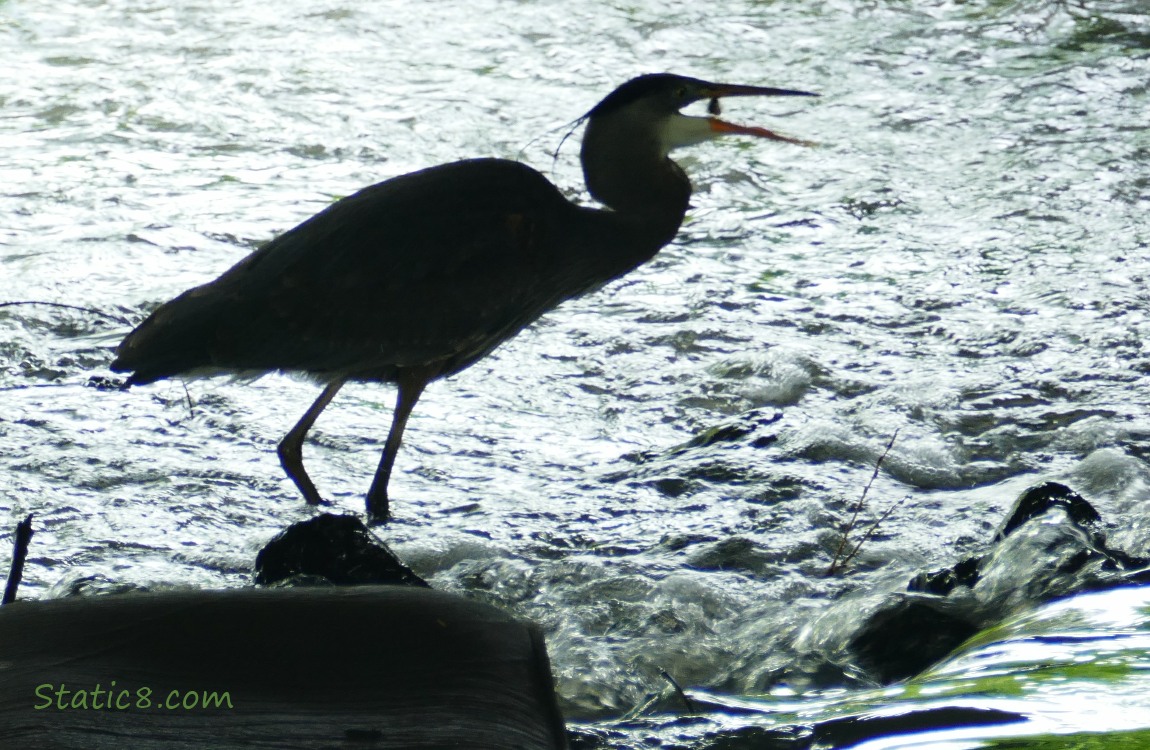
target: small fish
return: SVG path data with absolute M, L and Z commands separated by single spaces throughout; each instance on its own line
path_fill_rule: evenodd
M 721 110 L 718 97 L 714 98 L 711 98 L 708 107 L 708 111 L 711 115 L 716 116 L 721 115 Z

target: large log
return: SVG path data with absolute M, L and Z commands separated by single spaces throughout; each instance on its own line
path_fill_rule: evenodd
M 543 640 L 537 629 L 490 606 L 419 587 L 365 587 L 175 592 L 16 602 L 0 608 L 0 747 L 32 750 L 126 748 L 149 750 L 253 748 L 444 748 L 552 750 L 567 747 Z

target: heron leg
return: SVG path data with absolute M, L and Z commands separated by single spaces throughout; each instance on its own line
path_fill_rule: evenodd
M 390 517 L 387 487 L 396 456 L 402 441 L 402 436 L 409 416 L 426 385 L 431 379 L 429 373 L 421 370 L 402 371 L 398 379 L 398 394 L 392 422 L 380 463 L 366 498 L 366 507 L 369 523 L 387 523 Z
M 281 463 L 287 475 L 295 484 L 310 505 L 318 505 L 322 503 L 322 498 L 304 468 L 302 458 L 302 445 L 307 433 L 318 417 L 345 383 L 345 379 L 337 379 L 330 382 L 312 405 L 278 445 L 277 450 Z

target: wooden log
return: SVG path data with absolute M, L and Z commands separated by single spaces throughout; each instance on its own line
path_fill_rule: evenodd
M 550 750 L 568 747 L 543 641 L 538 629 L 488 605 L 423 588 L 364 586 L 360 587 L 173 592 L 15 602 L 0 609 L 0 747 L 92 750 L 127 747 L 144 750 L 257 748 L 446 748 Z

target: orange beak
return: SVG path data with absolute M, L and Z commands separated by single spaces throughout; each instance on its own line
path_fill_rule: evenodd
M 718 114 L 718 99 L 724 97 L 747 96 L 818 96 L 818 94 L 803 91 L 765 87 L 738 85 L 715 84 L 710 92 L 712 98 L 710 110 L 713 114 Z M 805 146 L 813 146 L 817 143 L 781 134 L 765 128 L 739 125 L 722 120 L 713 116 L 707 119 L 711 130 L 717 134 L 728 134 L 747 135 Z

